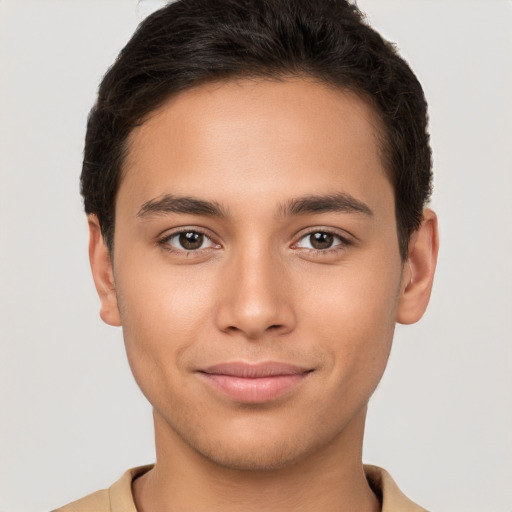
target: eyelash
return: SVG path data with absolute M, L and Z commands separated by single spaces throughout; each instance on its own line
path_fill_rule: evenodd
M 192 228 L 181 228 L 168 234 L 157 240 L 157 244 L 165 250 L 172 253 L 183 255 L 187 257 L 193 257 L 204 253 L 205 250 L 217 249 L 221 247 L 206 231 L 196 227 Z M 304 239 L 318 233 L 330 235 L 337 239 L 341 243 L 324 249 L 306 248 L 306 247 L 301 248 L 309 253 L 313 253 L 322 256 L 331 255 L 338 252 L 346 250 L 352 243 L 349 239 L 330 229 L 317 229 L 319 228 L 304 233 L 299 237 L 298 241 L 293 243 L 291 247 L 294 248 Z M 214 247 L 201 248 L 188 250 L 184 248 L 180 249 L 174 247 L 169 243 L 173 238 L 186 233 L 194 233 L 202 235 L 212 243 Z
M 212 237 L 205 231 L 199 228 L 195 227 L 193 228 L 181 228 L 170 233 L 157 240 L 157 244 L 163 249 L 171 253 L 192 257 L 204 254 L 204 251 L 214 249 L 220 247 L 220 244 L 214 241 Z M 193 233 L 202 235 L 212 243 L 215 247 L 211 247 L 188 250 L 184 248 L 181 249 L 173 247 L 169 242 L 174 238 L 185 233 Z
M 301 235 L 298 241 L 293 244 L 293 246 L 297 246 L 301 241 L 316 234 L 322 234 L 329 235 L 333 237 L 340 242 L 336 245 L 324 249 L 308 248 L 302 248 L 310 253 L 313 253 L 317 255 L 324 256 L 335 254 L 341 251 L 345 251 L 352 243 L 349 239 L 341 235 L 333 230 L 325 228 L 316 228 L 305 233 Z

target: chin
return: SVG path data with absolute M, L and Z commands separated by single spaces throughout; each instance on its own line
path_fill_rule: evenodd
M 323 439 L 318 434 L 314 435 L 314 429 L 310 427 L 293 431 L 283 425 L 275 426 L 266 425 L 256 422 L 250 427 L 246 425 L 235 430 L 231 429 L 216 431 L 217 435 L 212 435 L 212 431 L 204 432 L 200 436 L 195 436 L 189 430 L 186 438 L 180 436 L 185 443 L 203 458 L 218 466 L 239 471 L 262 472 L 282 470 L 299 462 L 329 443 L 330 435 Z
M 277 442 L 273 444 L 240 446 L 233 443 L 223 445 L 221 444 L 214 447 L 193 447 L 198 453 L 211 462 L 219 466 L 232 470 L 254 472 L 261 472 L 274 471 L 284 469 L 296 463 L 307 456 L 305 452 L 293 442 L 293 446 L 288 446 L 288 443 Z

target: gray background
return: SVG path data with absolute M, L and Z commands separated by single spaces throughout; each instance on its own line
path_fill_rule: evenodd
M 77 188 L 85 123 L 99 80 L 150 5 L 137 8 L 135 0 L 0 0 L 0 511 L 27 512 L 47 510 L 109 485 L 127 468 L 154 460 L 150 409 L 133 382 L 124 355 L 121 330 L 103 325 L 98 316 L 98 302 L 88 268 L 86 225 Z M 450 0 L 362 0 L 358 3 L 378 30 L 396 42 L 422 81 L 430 104 L 432 142 L 435 160 L 435 192 L 432 204 L 441 219 L 441 250 L 437 277 L 429 311 L 417 326 L 399 327 L 388 370 L 371 403 L 364 454 L 365 460 L 386 467 L 409 496 L 427 508 L 441 512 L 512 511 L 512 176 L 512 2 L 505 0 L 458 1 Z

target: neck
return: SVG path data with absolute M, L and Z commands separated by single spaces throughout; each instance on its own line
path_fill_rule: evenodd
M 184 442 L 155 412 L 155 425 L 157 462 L 152 470 L 133 482 L 134 499 L 139 512 L 203 511 L 215 512 L 248 511 L 301 511 L 346 512 L 356 510 L 363 512 L 376 512 L 380 510 L 380 504 L 367 483 L 361 459 L 363 433 L 366 410 L 364 409 L 340 434 L 327 445 L 283 468 L 264 471 L 248 471 L 222 466 L 206 458 Z

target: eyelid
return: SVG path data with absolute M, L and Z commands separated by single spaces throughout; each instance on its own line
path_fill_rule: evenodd
M 198 226 L 179 226 L 165 231 L 156 238 L 156 244 L 168 252 L 190 256 L 212 249 L 221 248 L 221 244 L 217 242 L 214 236 L 207 230 Z M 180 249 L 168 243 L 172 238 L 183 233 L 187 233 L 192 232 L 198 233 L 209 239 L 213 245 L 209 247 L 192 250 Z
M 192 226 L 186 225 L 173 228 L 165 231 L 157 237 L 155 243 L 166 251 L 177 254 L 188 256 L 198 255 L 206 251 L 213 249 L 219 249 L 223 246 L 217 241 L 217 237 L 208 230 L 199 226 Z M 354 236 L 344 231 L 340 233 L 341 230 L 330 227 L 319 226 L 302 230 L 295 238 L 295 242 L 291 243 L 291 248 L 306 251 L 310 253 L 318 253 L 322 255 L 331 254 L 335 252 L 345 250 L 354 243 Z M 212 246 L 190 250 L 177 248 L 168 243 L 170 239 L 180 234 L 189 232 L 194 232 L 199 233 L 206 237 L 211 242 Z M 331 247 L 324 249 L 319 249 L 303 247 L 298 247 L 299 242 L 306 237 L 316 233 L 326 233 L 332 235 L 341 242 Z
M 297 235 L 296 240 L 291 247 L 311 252 L 314 252 L 322 254 L 328 254 L 340 250 L 344 250 L 349 246 L 354 245 L 353 236 L 346 232 L 340 233 L 340 230 L 333 228 L 318 226 L 320 227 L 308 228 L 307 230 L 303 231 Z M 332 235 L 340 240 L 341 243 L 337 244 L 332 247 L 325 249 L 319 249 L 303 247 L 298 247 L 299 242 L 305 238 L 316 233 L 324 233 Z

